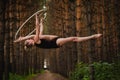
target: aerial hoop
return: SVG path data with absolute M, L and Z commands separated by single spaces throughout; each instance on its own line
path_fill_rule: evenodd
M 31 15 L 24 23 L 20 26 L 15 35 L 15 41 L 16 39 L 18 35 L 18 34 L 25 24 L 34 16 L 39 13 L 41 14 L 39 15 L 40 17 L 44 15 L 44 20 L 46 18 L 47 12 L 46 14 L 47 8 L 44 8 L 40 10 Z M 34 30 L 27 35 L 27 36 L 32 34 L 35 30 L 34 28 Z

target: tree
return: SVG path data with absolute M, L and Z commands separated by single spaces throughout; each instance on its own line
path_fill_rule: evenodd
M 0 37 L 1 35 L 0 40 L 0 63 L 1 69 L 0 67 L 0 72 L 1 76 L 0 74 L 0 80 L 3 80 L 4 66 L 4 40 L 5 26 L 5 11 L 6 7 L 5 6 L 7 1 L 1 0 L 0 3 Z

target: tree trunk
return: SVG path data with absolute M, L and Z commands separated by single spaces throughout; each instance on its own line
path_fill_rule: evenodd
M 4 52 L 5 64 L 5 70 L 4 68 L 5 72 L 5 80 L 8 80 L 9 79 L 10 65 L 10 19 L 11 21 L 8 11 L 9 13 L 10 7 L 9 4 L 10 6 L 10 1 L 9 1 L 6 6 L 6 7 L 9 6 L 9 8 L 6 9 L 5 17 L 6 21 L 5 26 L 5 43 L 4 47 L 5 53 Z
M 91 36 L 93 33 L 93 29 L 92 31 L 93 26 L 92 23 L 93 19 L 92 21 L 93 15 L 93 11 L 92 13 L 93 6 L 92 1 L 88 0 L 86 1 L 86 5 L 87 17 L 86 15 L 87 19 L 87 21 L 88 27 L 87 25 L 88 29 L 88 32 Z M 93 59 L 93 55 L 95 52 L 93 46 L 94 48 L 94 40 L 91 40 L 91 41 L 89 45 L 89 52 L 88 56 L 89 60 L 89 64 L 91 65 L 90 67 L 90 80 L 95 80 L 94 75 L 94 66 L 93 66 L 90 64 L 93 64 L 94 60 Z
M 6 2 L 6 1 L 1 0 L 0 3 L 0 72 L 1 76 L 0 74 L 0 80 L 3 80 L 4 66 L 4 42 L 5 38 L 4 40 L 5 33 L 4 35 L 5 31 L 5 12 L 6 6 L 5 8 Z

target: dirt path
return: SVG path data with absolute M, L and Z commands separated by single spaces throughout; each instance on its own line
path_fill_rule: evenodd
M 58 74 L 52 73 L 50 71 L 46 70 L 43 74 L 40 74 L 32 79 L 33 80 L 69 80 L 67 79 L 62 76 Z

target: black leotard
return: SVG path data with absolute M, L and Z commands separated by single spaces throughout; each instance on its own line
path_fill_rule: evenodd
M 36 47 L 48 49 L 53 48 L 59 48 L 61 46 L 58 46 L 56 42 L 59 37 L 58 37 L 54 38 L 54 39 L 49 41 L 49 40 L 44 39 L 40 39 L 41 41 L 41 43 L 40 44 L 36 44 L 35 43 Z

